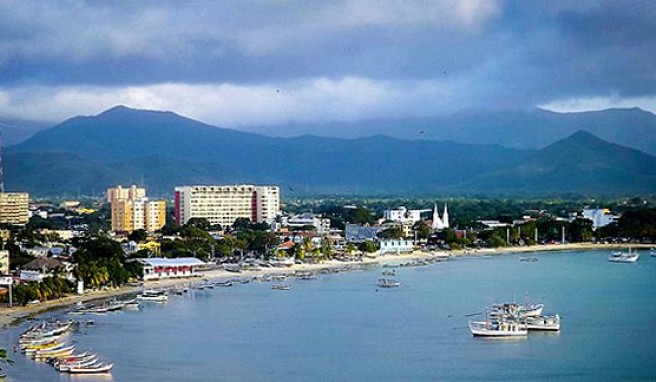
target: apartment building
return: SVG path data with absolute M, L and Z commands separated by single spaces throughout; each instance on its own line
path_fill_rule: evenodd
M 19 225 L 24 225 L 28 223 L 29 219 L 29 193 L 7 192 L 0 192 L 0 223 Z
M 278 186 L 230 185 L 211 185 L 205 186 L 197 185 L 195 186 L 183 186 L 175 187 L 175 213 L 176 223 L 180 225 L 187 223 L 190 218 L 207 218 L 211 224 L 219 224 L 223 226 L 231 226 L 237 218 L 246 218 L 253 222 L 264 222 L 271 223 L 280 213 L 280 192 Z
M 113 231 L 122 232 L 131 232 L 138 229 L 143 229 L 150 232 L 161 229 L 166 224 L 166 206 L 165 201 L 159 200 L 152 200 L 147 197 L 145 188 L 134 186 L 134 185 L 129 188 L 123 188 L 119 186 L 107 190 L 107 199 L 111 204 L 111 226 Z

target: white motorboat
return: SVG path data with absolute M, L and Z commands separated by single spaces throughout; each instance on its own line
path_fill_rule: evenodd
M 390 277 L 381 277 L 378 281 L 378 285 L 383 288 L 389 288 L 400 287 L 401 283 L 398 281 Z
M 469 321 L 469 329 L 472 335 L 476 337 L 527 337 L 528 331 L 526 324 L 515 321 L 492 321 L 480 321 L 482 322 Z
M 630 247 L 627 253 L 619 251 L 613 251 L 609 259 L 610 262 L 619 263 L 635 263 L 639 260 L 639 255 L 635 250 L 634 252 Z
M 557 315 L 544 316 L 540 316 L 526 317 L 525 321 L 527 329 L 530 330 L 558 331 L 560 330 L 560 317 L 556 314 Z
M 162 303 L 168 301 L 168 296 L 165 291 L 151 290 L 144 290 L 141 294 L 137 295 L 136 299 L 140 301 L 151 302 L 157 302 Z

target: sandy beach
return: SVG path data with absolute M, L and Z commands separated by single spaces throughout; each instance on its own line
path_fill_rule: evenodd
M 496 249 L 464 250 L 456 250 L 448 252 L 430 252 L 416 251 L 408 254 L 388 255 L 373 257 L 363 257 L 361 261 L 346 262 L 333 260 L 315 264 L 299 264 L 286 268 L 263 268 L 259 270 L 248 270 L 237 274 L 220 269 L 216 269 L 199 272 L 199 277 L 167 279 L 145 282 L 143 286 L 137 287 L 124 287 L 107 290 L 89 292 L 82 295 L 75 295 L 31 305 L 0 308 L 0 327 L 6 327 L 21 319 L 81 302 L 105 299 L 130 294 L 135 294 L 145 288 L 170 288 L 180 285 L 196 282 L 202 278 L 215 279 L 225 279 L 237 277 L 245 277 L 268 274 L 285 273 L 300 271 L 316 271 L 329 268 L 342 268 L 357 265 L 386 264 L 386 263 L 395 264 L 417 260 L 437 255 L 446 255 L 451 254 L 456 257 L 461 256 L 494 255 L 556 251 L 595 250 L 608 250 L 629 248 L 626 244 L 599 244 L 583 243 L 581 244 L 558 244 L 512 247 L 504 247 Z M 639 244 L 632 245 L 632 249 L 650 249 L 652 245 Z

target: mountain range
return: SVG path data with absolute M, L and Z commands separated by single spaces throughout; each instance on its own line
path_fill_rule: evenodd
M 145 185 L 151 195 L 171 195 L 174 185 L 244 183 L 280 185 L 284 196 L 319 195 L 413 195 L 476 193 L 530 194 L 579 193 L 617 193 L 626 194 L 653 191 L 656 187 L 656 159 L 649 154 L 600 139 L 587 132 L 576 132 L 539 150 L 509 147 L 496 144 L 477 144 L 425 139 L 399 139 L 381 135 L 350 139 L 321 137 L 306 135 L 293 138 L 277 138 L 215 127 L 169 112 L 138 110 L 117 106 L 95 116 L 75 117 L 37 133 L 27 140 L 6 149 L 4 159 L 7 190 L 25 190 L 35 195 L 96 194 L 115 184 L 139 183 Z
M 560 113 L 539 109 L 524 111 L 476 111 L 470 110 L 448 115 L 420 118 L 404 118 L 350 122 L 334 122 L 315 124 L 294 123 L 271 126 L 265 129 L 258 128 L 261 132 L 274 136 L 291 137 L 310 131 L 319 136 L 353 138 L 381 134 L 400 139 L 449 140 L 473 144 L 497 144 L 507 147 L 526 149 L 541 149 L 580 130 L 585 130 L 602 139 L 656 155 L 656 115 L 638 108 L 569 113 Z

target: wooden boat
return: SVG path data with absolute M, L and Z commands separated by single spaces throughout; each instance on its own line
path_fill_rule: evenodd
M 71 368 L 90 367 L 100 364 L 97 356 L 94 355 L 90 357 L 82 360 L 70 362 L 55 364 L 55 369 L 61 372 L 68 372 Z
M 488 321 L 479 322 L 469 321 L 468 327 L 472 335 L 476 337 L 523 337 L 527 336 L 528 332 L 526 325 L 517 321 L 506 321 L 486 320 Z
M 23 341 L 27 341 L 37 339 L 42 339 L 46 337 L 50 337 L 59 335 L 69 330 L 74 323 L 73 319 L 63 323 L 58 321 L 50 323 L 51 322 L 45 322 L 39 325 L 29 329 L 20 336 L 19 342 Z
M 69 368 L 67 371 L 72 374 L 98 374 L 107 373 L 113 368 L 113 364 L 104 364 L 100 364 L 87 366 L 73 367 Z

